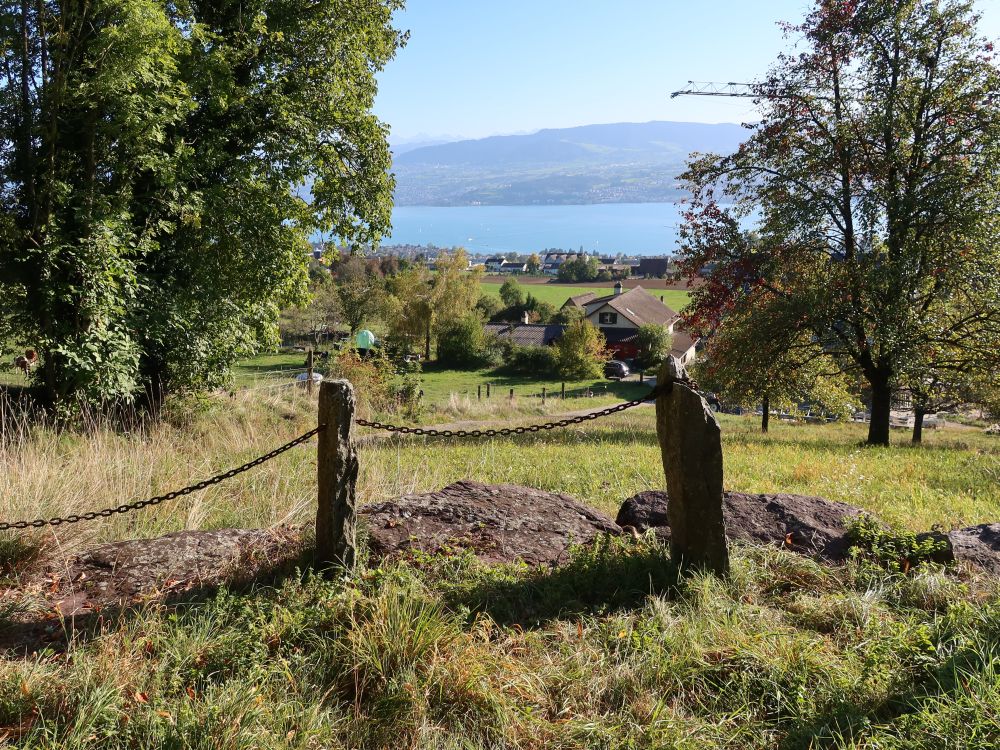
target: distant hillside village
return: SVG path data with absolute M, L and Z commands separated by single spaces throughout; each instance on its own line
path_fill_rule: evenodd
M 568 282 L 609 282 L 631 278 L 681 280 L 681 270 L 673 256 L 643 256 L 622 254 L 608 255 L 552 248 L 533 253 L 479 253 L 468 251 L 469 268 L 482 268 L 487 275 L 516 276 L 520 275 L 549 276 Z M 365 257 L 383 259 L 393 258 L 404 263 L 424 264 L 433 270 L 440 254 L 453 252 L 455 248 L 444 248 L 431 245 L 390 245 L 365 253 Z M 313 243 L 313 254 L 316 259 L 322 259 L 328 247 L 322 243 Z

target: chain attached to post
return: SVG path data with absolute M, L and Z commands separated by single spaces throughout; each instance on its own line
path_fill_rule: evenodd
M 497 429 L 477 430 L 441 430 L 433 428 L 408 427 L 360 419 L 354 420 L 357 425 L 393 433 L 433 437 L 475 438 L 517 435 L 561 428 L 594 420 L 633 408 L 654 399 L 659 391 L 656 387 L 639 399 L 621 403 L 601 410 L 548 423 Z
M 0 522 L 0 532 L 15 529 L 40 528 L 47 526 L 55 526 L 93 520 L 99 517 L 107 518 L 117 514 L 122 514 L 178 498 L 220 483 L 266 462 L 304 442 L 325 429 L 325 425 L 321 425 L 283 445 L 239 467 L 235 468 L 175 491 L 143 500 L 97 511 L 92 511 L 81 514 L 30 521 Z

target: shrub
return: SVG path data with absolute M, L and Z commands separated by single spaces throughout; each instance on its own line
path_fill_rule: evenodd
M 848 524 L 848 538 L 851 543 L 851 554 L 865 562 L 872 563 L 890 571 L 906 574 L 914 567 L 922 563 L 934 561 L 947 545 L 945 541 L 932 535 L 918 535 L 913 532 L 900 529 L 888 528 L 870 516 L 862 516 Z
M 644 324 L 638 329 L 637 340 L 639 353 L 637 359 L 639 365 L 643 370 L 660 364 L 671 351 L 671 336 L 664 327 L 654 324 Z
M 554 376 L 558 371 L 558 361 L 553 347 L 539 346 L 521 346 L 513 345 L 507 348 L 504 358 L 504 369 L 511 373 L 543 376 Z
M 605 338 L 595 326 L 586 320 L 580 320 L 569 325 L 561 338 L 556 344 L 559 376 L 569 379 L 581 379 L 599 377 L 602 373 L 602 365 L 606 358 L 605 351 Z
M 483 323 L 477 314 L 471 313 L 463 317 L 446 323 L 439 330 L 437 350 L 438 360 L 444 365 L 460 368 L 472 368 L 482 365 L 487 347 L 487 338 Z

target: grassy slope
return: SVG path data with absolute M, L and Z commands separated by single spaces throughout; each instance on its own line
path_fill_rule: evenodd
M 511 568 L 483 569 L 466 560 L 427 561 L 366 572 L 341 583 L 290 580 L 282 589 L 213 597 L 175 610 L 150 609 L 120 623 L 111 621 L 92 643 L 75 647 L 70 660 L 49 654 L 0 660 L 0 737 L 20 738 L 24 747 L 142 747 L 699 748 L 982 748 L 1000 741 L 1000 682 L 996 674 L 1000 596 L 991 578 L 964 580 L 932 571 L 902 578 L 855 565 L 833 572 L 790 554 L 738 548 L 731 582 L 694 578 L 662 596 L 644 596 L 675 579 L 662 549 L 627 541 L 550 573 Z M 0 518 L 103 507 L 174 487 L 246 460 L 311 426 L 315 408 L 301 392 L 281 392 L 173 407 L 171 422 L 138 434 L 121 435 L 95 425 L 88 437 L 45 429 L 9 432 L 0 450 Z M 769 438 L 757 435 L 753 421 L 724 417 L 727 485 L 740 490 L 807 492 L 856 503 L 920 530 L 935 522 L 996 520 L 1000 515 L 1000 442 L 977 433 L 931 433 L 923 448 L 862 449 L 860 426 L 775 426 Z M 462 477 L 519 482 L 567 492 L 611 512 L 628 493 L 663 484 L 650 409 L 642 407 L 604 421 L 556 432 L 474 443 L 417 439 L 362 448 L 360 487 L 366 501 L 434 487 Z M 84 541 L 149 535 L 172 529 L 310 521 L 314 510 L 314 451 L 306 446 L 205 492 L 137 514 L 43 533 L 38 540 L 70 549 Z
M 593 292 L 599 296 L 613 293 L 613 285 L 609 284 L 606 288 L 596 288 L 580 287 L 557 284 L 544 284 L 532 285 L 522 284 L 522 288 L 525 294 L 530 293 L 539 300 L 551 303 L 557 307 L 561 307 L 569 297 L 589 292 Z M 664 304 L 678 312 L 686 304 L 690 294 L 684 290 L 652 290 L 652 295 L 664 297 Z M 481 286 L 484 294 L 489 294 L 498 298 L 501 284 L 485 282 Z

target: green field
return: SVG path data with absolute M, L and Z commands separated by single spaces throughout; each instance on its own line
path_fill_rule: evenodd
M 550 283 L 548 284 L 520 284 L 525 296 L 529 293 L 541 301 L 547 302 L 557 307 L 561 307 L 569 297 L 575 296 L 589 292 L 593 292 L 599 296 L 613 293 L 613 284 L 603 288 L 589 287 L 582 287 Z M 678 312 L 686 305 L 690 294 L 684 290 L 649 290 L 656 297 L 663 297 L 664 304 Z M 485 282 L 481 285 L 484 293 L 499 298 L 500 283 Z
M 556 378 L 540 380 L 532 376 L 496 374 L 492 369 L 466 370 L 453 370 L 441 368 L 433 363 L 425 366 L 421 376 L 421 387 L 424 391 L 424 401 L 429 404 L 446 403 L 452 395 L 465 396 L 477 399 L 480 387 L 484 400 L 486 396 L 486 385 L 491 384 L 491 395 L 493 399 L 509 399 L 511 389 L 516 399 L 540 399 L 543 386 L 550 397 L 560 393 L 563 382 Z M 635 398 L 650 388 L 633 381 L 621 382 L 602 379 L 565 381 L 568 396 L 579 399 L 588 388 L 595 398 L 601 397 L 623 400 Z
M 284 379 L 291 379 L 294 375 L 305 371 L 305 353 L 292 353 L 286 354 L 270 353 L 259 355 L 253 358 L 238 362 L 233 368 L 233 373 L 236 385 L 240 387 L 263 385 L 280 382 Z

